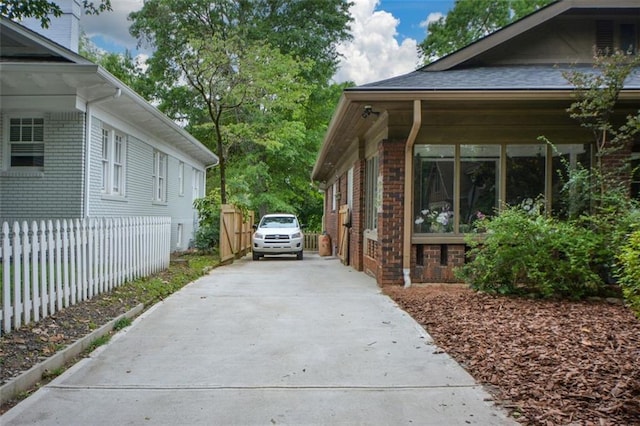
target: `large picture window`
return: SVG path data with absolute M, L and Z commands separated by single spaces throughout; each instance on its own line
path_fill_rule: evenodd
M 499 206 L 499 181 L 500 145 L 460 145 L 460 152 L 460 232 L 470 232 L 473 228 L 474 222 L 486 216 L 492 216 Z
M 553 148 L 547 144 L 503 145 L 450 144 L 446 145 L 415 145 L 414 150 L 414 167 L 413 234 L 439 234 L 443 236 L 475 232 L 475 222 L 484 217 L 493 215 L 503 204 L 532 208 L 537 199 L 545 201 L 543 207 L 550 206 L 553 215 L 560 215 L 562 210 L 567 208 L 566 197 L 560 192 L 567 170 L 580 166 L 590 168 L 590 144 L 562 144 Z
M 10 167 L 23 167 L 42 168 L 44 165 L 44 118 L 10 118 L 9 123 Z
M 455 171 L 455 145 L 421 145 L 416 147 L 415 154 L 415 177 L 416 181 L 414 198 L 415 232 L 422 233 L 450 233 L 454 231 L 455 191 L 454 181 Z
M 506 203 L 511 206 L 526 205 L 533 205 L 534 202 L 545 194 L 545 183 L 546 155 L 547 145 L 543 144 L 530 145 L 507 145 L 506 150 Z

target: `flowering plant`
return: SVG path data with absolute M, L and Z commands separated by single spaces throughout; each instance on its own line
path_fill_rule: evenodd
M 449 205 L 446 205 L 440 209 L 424 209 L 419 212 L 414 222 L 416 226 L 416 232 L 432 232 L 436 233 L 449 232 L 453 231 L 453 213 L 450 209 Z

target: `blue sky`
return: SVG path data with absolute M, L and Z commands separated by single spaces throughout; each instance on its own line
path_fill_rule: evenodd
M 339 82 L 349 80 L 362 84 L 410 72 L 419 66 L 416 45 L 425 38 L 427 22 L 446 14 L 453 6 L 455 0 L 351 0 L 355 3 L 351 10 L 354 20 L 352 27 L 353 41 L 338 48 L 344 57 L 334 80 Z M 142 59 L 151 52 L 136 48 L 136 40 L 129 35 L 127 17 L 129 13 L 142 7 L 143 0 L 111 0 L 113 11 L 94 16 L 82 16 L 81 25 L 85 32 L 97 46 L 107 51 L 120 53 L 127 49 L 135 55 L 140 54 Z

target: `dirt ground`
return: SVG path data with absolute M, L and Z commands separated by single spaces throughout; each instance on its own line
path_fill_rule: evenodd
M 451 355 L 491 392 L 497 402 L 507 408 L 520 423 L 528 425 L 640 425 L 640 321 L 624 306 L 602 300 L 586 302 L 550 301 L 497 297 L 474 292 L 459 286 L 418 286 L 408 289 L 387 286 L 384 291 L 425 328 L 440 348 Z M 106 294 L 60 311 L 51 317 L 0 337 L 0 383 L 5 383 L 57 351 L 138 304 L 137 299 L 125 300 Z M 5 404 L 0 412 L 11 407 Z
M 411 288 L 387 287 L 383 290 L 428 331 L 438 346 L 454 358 L 493 395 L 497 403 L 507 408 L 515 419 L 525 425 L 640 425 L 640 321 L 626 308 L 614 300 L 598 300 L 582 302 L 564 301 L 549 301 L 500 297 L 474 292 L 462 287 L 423 286 Z

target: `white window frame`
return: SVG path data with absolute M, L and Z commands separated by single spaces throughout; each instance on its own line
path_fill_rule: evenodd
M 202 175 L 201 171 L 194 168 L 193 167 L 192 184 L 192 201 L 195 201 L 196 199 L 201 197 L 201 189 L 200 191 L 201 185 L 200 186 L 201 181 L 201 175 Z
M 176 243 L 176 247 L 182 248 L 181 247 L 183 246 L 184 230 L 184 224 L 182 223 L 178 223 L 177 226 Z
M 122 132 L 117 131 L 113 128 L 108 126 L 102 126 L 101 135 L 102 190 L 103 195 L 122 197 L 126 196 L 126 178 L 127 138 Z
M 30 171 L 43 171 L 45 162 L 45 146 L 46 142 L 44 116 L 36 114 L 25 114 L 23 115 L 16 115 L 8 116 L 5 123 L 6 132 L 6 148 L 4 153 L 5 159 L 5 169 L 9 170 Z M 26 166 L 12 165 L 12 159 L 14 156 L 12 153 L 12 147 L 15 145 L 20 145 L 24 147 L 31 146 L 32 148 L 40 148 L 36 151 L 42 151 L 42 165 L 33 166 L 33 165 Z M 16 124 L 12 124 L 15 120 L 19 120 L 19 140 L 12 140 L 12 135 L 11 128 Z M 31 128 L 31 138 L 27 140 L 22 140 L 25 138 L 24 131 L 27 128 Z M 39 156 L 39 152 L 34 151 L 34 157 Z M 27 120 L 32 120 L 31 124 L 23 122 Z M 40 132 L 36 132 L 35 129 L 40 129 Z
M 153 186 L 152 201 L 158 203 L 167 203 L 167 178 L 168 158 L 167 154 L 157 150 L 154 150 L 153 157 L 153 174 L 152 176 Z
M 337 182 L 334 182 L 332 186 L 332 197 L 331 210 L 336 212 L 338 200 L 337 197 L 338 193 L 337 189 L 338 187 Z
M 180 161 L 178 167 L 178 195 L 180 196 L 184 196 L 184 172 L 185 166 L 183 161 Z
M 365 218 L 365 228 L 372 231 L 377 230 L 378 220 L 378 210 L 380 206 L 381 184 L 379 170 L 379 159 L 378 155 L 375 155 L 366 160 L 365 169 L 365 191 L 364 196 Z

